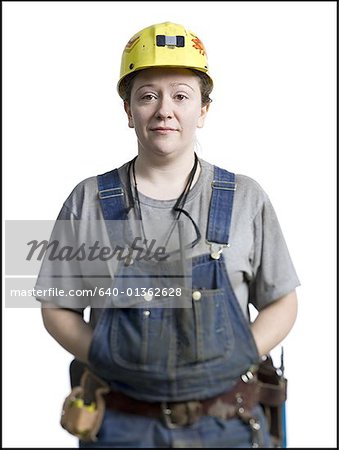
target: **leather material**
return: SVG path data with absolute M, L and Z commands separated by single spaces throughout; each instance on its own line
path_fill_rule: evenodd
M 73 435 L 84 441 L 95 441 L 103 420 L 105 408 L 104 394 L 109 393 L 109 387 L 105 382 L 92 374 L 86 369 L 81 376 L 80 386 L 75 386 L 65 400 L 63 405 L 60 423 L 63 428 Z
M 192 424 L 204 415 L 209 415 L 219 417 L 225 419 L 229 419 L 238 415 L 240 408 L 240 413 L 249 413 L 259 401 L 259 386 L 255 377 L 250 382 L 246 383 L 241 380 L 237 382 L 231 391 L 208 399 L 197 401 L 194 400 L 186 402 L 147 402 L 134 399 L 120 392 L 111 391 L 105 395 L 106 408 L 116 409 L 123 412 L 157 418 L 163 418 L 167 416 L 171 423 L 180 426 Z

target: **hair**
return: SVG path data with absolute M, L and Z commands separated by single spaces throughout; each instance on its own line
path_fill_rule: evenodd
M 213 83 L 210 77 L 204 73 L 198 70 L 194 69 L 189 69 L 199 78 L 201 94 L 201 100 L 202 106 L 205 106 L 212 102 L 210 95 L 213 89 Z M 137 76 L 139 71 L 135 71 L 124 78 L 121 82 L 119 88 L 120 93 L 124 101 L 130 104 L 131 97 L 131 93 L 135 77 Z

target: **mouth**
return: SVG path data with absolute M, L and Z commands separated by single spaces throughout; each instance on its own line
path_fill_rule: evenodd
M 170 127 L 157 127 L 155 128 L 151 128 L 151 131 L 161 134 L 167 134 L 175 132 L 179 131 L 178 130 Z

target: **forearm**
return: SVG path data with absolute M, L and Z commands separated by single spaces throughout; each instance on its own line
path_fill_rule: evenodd
M 70 310 L 51 307 L 42 306 L 42 313 L 43 321 L 46 329 L 53 338 L 64 348 L 82 362 L 87 362 L 88 353 L 93 333 L 93 329 L 88 323 L 84 321 L 81 315 Z
M 289 333 L 296 319 L 297 313 L 297 298 L 295 290 L 287 295 L 275 301 L 260 312 L 255 320 L 251 325 L 253 335 L 260 355 L 262 356 L 266 354 L 281 342 Z

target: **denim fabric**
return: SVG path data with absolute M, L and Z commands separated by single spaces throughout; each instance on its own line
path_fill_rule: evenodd
M 95 330 L 89 354 L 90 365 L 93 371 L 110 383 L 112 388 L 120 390 L 126 394 L 147 401 L 181 401 L 211 397 L 232 388 L 239 376 L 258 360 L 257 350 L 248 324 L 233 293 L 226 272 L 222 254 L 217 261 L 207 254 L 193 259 L 192 268 L 193 282 L 193 292 L 197 290 L 202 294 L 199 301 L 191 299 L 191 308 L 149 308 L 150 316 L 144 316 L 145 308 L 105 308 Z M 126 267 L 122 266 L 117 278 L 118 282 L 135 271 L 135 265 Z
M 212 194 L 210 202 L 208 225 L 206 236 L 207 241 L 222 244 L 228 245 L 233 206 L 234 194 L 236 189 L 235 174 L 227 171 L 216 166 L 214 166 L 214 175 L 212 183 Z
M 180 401 L 205 399 L 230 390 L 242 374 L 253 364 L 258 362 L 259 356 L 249 325 L 235 296 L 228 277 L 223 253 L 217 259 L 211 257 L 211 252 L 192 258 L 192 288 L 189 308 L 149 308 L 149 314 L 144 314 L 146 308 L 104 308 L 95 330 L 89 354 L 90 368 L 109 383 L 111 387 L 139 400 L 152 401 Z M 251 447 L 251 429 L 239 419 L 225 420 L 206 416 L 192 426 L 169 430 L 161 421 L 107 410 L 96 447 L 209 447 L 232 448 Z M 232 211 L 233 189 L 229 189 L 234 180 L 234 175 L 215 167 L 215 179 L 209 213 L 207 237 L 209 242 L 227 244 Z M 114 202 L 108 207 L 102 206 L 103 211 L 115 208 L 114 219 L 125 219 L 124 212 L 117 212 L 122 196 L 101 198 L 101 202 Z M 132 276 L 140 269 L 136 265 L 127 266 L 121 265 L 116 276 L 117 280 Z M 258 406 L 256 413 L 261 421 L 265 447 L 269 446 L 264 416 Z M 113 184 L 112 179 L 106 189 L 120 188 L 118 184 Z M 100 178 L 99 189 L 105 189 L 104 178 Z M 192 294 L 198 290 L 202 296 L 195 300 Z

